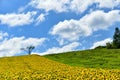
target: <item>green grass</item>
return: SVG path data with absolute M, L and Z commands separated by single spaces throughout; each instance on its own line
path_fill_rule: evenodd
M 72 66 L 76 66 L 88 68 L 99 68 L 114 69 L 120 69 L 120 49 L 96 49 L 94 50 L 90 50 L 80 51 L 70 52 L 58 54 L 45 55 L 44 57 L 49 58 L 49 59 L 57 61 L 63 63 L 68 64 Z

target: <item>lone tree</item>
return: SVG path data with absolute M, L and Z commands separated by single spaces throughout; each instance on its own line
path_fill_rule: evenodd
M 113 36 L 113 46 L 116 48 L 120 48 L 120 31 L 118 27 L 116 27 L 115 30 L 115 32 Z
M 25 51 L 30 55 L 33 49 L 35 49 L 35 46 L 29 46 L 25 48 L 22 48 L 20 49 Z

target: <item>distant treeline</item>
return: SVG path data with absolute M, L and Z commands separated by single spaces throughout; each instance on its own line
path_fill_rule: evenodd
M 94 49 L 102 48 L 113 49 L 120 49 L 120 31 L 118 27 L 116 27 L 115 30 L 113 37 L 113 41 L 111 42 L 106 43 L 106 46 L 99 46 Z

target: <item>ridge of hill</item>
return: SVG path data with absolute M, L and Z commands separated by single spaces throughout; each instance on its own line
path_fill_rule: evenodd
M 97 68 L 112 69 L 120 69 L 120 49 L 94 49 L 92 50 L 76 51 L 64 53 L 59 54 L 55 54 L 45 55 L 44 57 L 48 58 L 52 60 L 66 64 L 73 66 L 83 67 L 88 68 Z

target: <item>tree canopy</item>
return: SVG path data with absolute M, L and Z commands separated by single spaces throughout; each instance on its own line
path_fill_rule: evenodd
M 21 48 L 21 50 L 23 50 L 27 52 L 28 52 L 29 56 L 31 54 L 33 49 L 35 49 L 35 46 L 29 46 L 25 48 Z
M 116 48 L 120 48 L 120 31 L 118 27 L 116 27 L 115 30 L 115 32 L 113 36 L 113 46 Z

